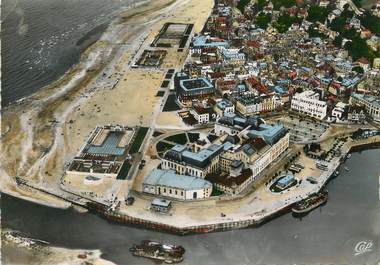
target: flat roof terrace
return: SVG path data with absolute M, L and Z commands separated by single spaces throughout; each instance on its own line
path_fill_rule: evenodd
M 177 46 L 182 50 L 185 46 L 192 30 L 193 26 L 193 24 L 180 23 L 165 23 L 151 44 L 152 47 L 168 47 L 166 48 Z
M 197 79 L 193 79 L 181 80 L 181 86 L 186 90 L 204 89 L 209 88 L 213 88 L 212 84 L 206 79 L 204 78 L 195 78 Z
M 91 144 L 83 150 L 83 152 L 91 154 L 108 155 L 121 156 L 123 155 L 125 151 L 125 147 L 119 147 L 119 144 L 125 133 L 123 132 L 110 131 L 105 138 L 101 145 L 93 145 Z

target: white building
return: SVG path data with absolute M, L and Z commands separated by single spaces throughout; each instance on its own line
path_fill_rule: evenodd
M 380 98 L 378 97 L 367 95 L 355 93 L 352 93 L 350 99 L 350 104 L 355 104 L 359 105 L 364 106 L 368 114 L 376 121 L 380 121 Z
M 142 191 L 147 193 L 179 199 L 186 200 L 203 199 L 211 196 L 212 191 L 212 185 L 210 182 L 198 177 L 183 175 L 176 174 L 174 170 L 168 170 L 154 169 L 147 175 L 146 175 L 142 184 Z
M 325 118 L 327 113 L 327 103 L 324 101 L 319 100 L 319 94 L 313 91 L 309 90 L 308 90 L 301 93 L 298 93 L 294 95 L 291 101 L 291 109 L 293 110 L 321 120 Z
M 195 107 L 191 109 L 190 112 L 198 123 L 200 124 L 204 124 L 209 122 L 210 120 L 210 116 L 208 111 L 202 108 L 196 107 Z
M 348 105 L 342 102 L 338 102 L 335 106 L 333 110 L 332 111 L 332 117 L 333 117 L 338 120 L 341 120 L 343 115 L 346 110 L 347 106 Z

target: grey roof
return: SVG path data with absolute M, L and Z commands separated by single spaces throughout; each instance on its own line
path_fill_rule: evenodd
M 156 198 L 150 203 L 153 205 L 155 205 L 163 207 L 169 207 L 171 203 L 171 202 L 172 201 L 163 199 L 157 198 Z
M 249 156 L 253 155 L 256 151 L 254 150 L 250 144 L 246 144 L 242 146 L 242 149 L 245 154 Z
M 188 150 L 185 146 L 177 145 L 172 148 L 165 153 L 164 158 L 180 162 L 184 162 L 200 168 L 204 168 L 210 163 L 211 159 L 220 153 L 223 149 L 223 145 L 217 145 L 213 144 L 206 148 L 201 150 L 196 153 Z
M 208 181 L 204 180 L 204 179 L 191 176 L 183 175 L 176 174 L 174 170 L 169 170 L 153 169 L 149 174 L 145 176 L 143 184 L 148 185 L 157 185 L 175 188 L 186 190 L 194 190 L 198 189 L 211 188 L 212 184 Z

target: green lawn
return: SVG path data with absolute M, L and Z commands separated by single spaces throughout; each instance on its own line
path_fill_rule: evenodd
M 187 139 L 186 134 L 182 133 L 183 134 L 179 134 L 175 135 L 165 138 L 165 140 L 177 143 L 177 144 L 181 144 L 183 145 L 187 143 Z
M 130 165 L 129 161 L 124 161 L 124 162 L 118 174 L 116 179 L 123 180 L 127 178 L 129 171 L 131 167 L 131 163 Z
M 138 152 L 143 141 L 149 128 L 147 127 L 140 127 L 135 138 L 129 151 L 130 154 L 133 154 Z

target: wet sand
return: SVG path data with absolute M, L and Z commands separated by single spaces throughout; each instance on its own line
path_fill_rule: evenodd
M 10 106 L 2 111 L 2 145 L 0 173 L 2 177 L 0 183 L 2 191 L 49 204 L 56 206 L 67 207 L 66 203 L 60 202 L 56 199 L 46 195 L 19 189 L 14 182 L 15 176 L 20 176 L 35 184 L 52 189 L 59 189 L 59 183 L 65 165 L 76 154 L 90 132 L 97 124 L 122 123 L 131 126 L 152 124 L 155 107 L 159 103 L 160 97 L 154 97 L 166 72 L 135 69 L 130 69 L 128 65 L 132 57 L 140 47 L 147 47 L 165 22 L 195 23 L 193 32 L 200 32 L 213 6 L 213 1 L 195 0 L 158 0 L 144 4 L 121 14 L 118 21 L 112 23 L 113 33 L 108 31 L 82 55 L 81 63 L 75 66 L 62 78 L 18 104 Z M 164 62 L 165 66 L 180 69 L 187 52 L 186 48 L 183 53 L 178 55 L 176 61 L 173 54 Z M 120 80 L 115 87 L 111 89 L 118 78 Z

